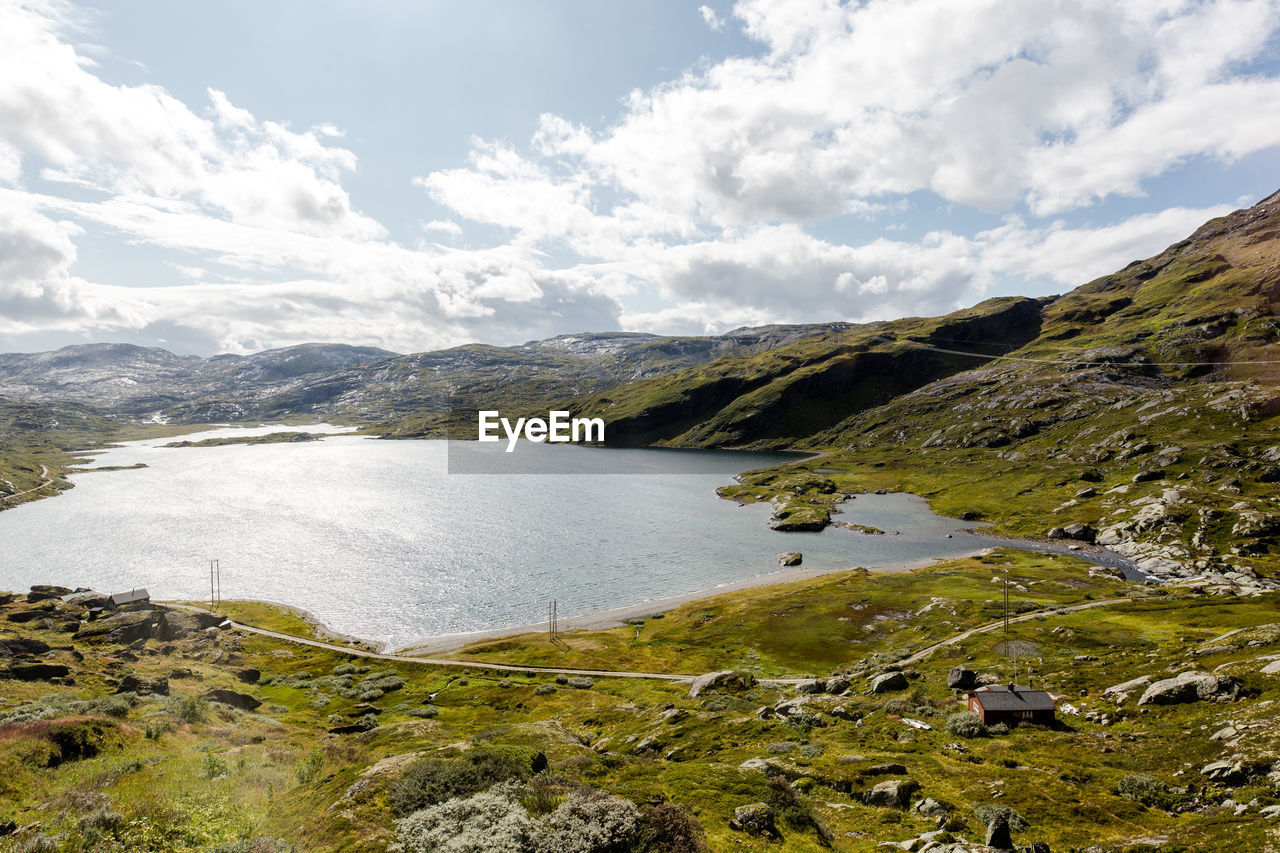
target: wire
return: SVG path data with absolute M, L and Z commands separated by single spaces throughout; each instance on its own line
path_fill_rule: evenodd
M 1057 365 L 1092 366 L 1183 367 L 1206 366 L 1215 367 L 1245 365 L 1280 365 L 1280 360 L 1233 361 L 1213 362 L 1141 362 L 1091 361 L 1048 359 L 975 353 L 937 347 L 909 339 L 897 339 L 881 336 L 877 339 L 882 343 L 901 343 L 936 352 L 985 359 Z

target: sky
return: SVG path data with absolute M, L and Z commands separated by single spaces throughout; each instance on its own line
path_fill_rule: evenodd
M 587 0 L 290 0 L 187 3 L 0 0 L 0 351 L 34 351 L 87 342 L 129 342 L 188 354 L 243 353 L 319 340 L 414 352 L 477 342 L 505 345 L 570 333 L 621 329 L 666 334 L 718 334 L 739 326 L 840 320 L 857 322 L 946 313 L 994 296 L 1058 294 L 1177 242 L 1206 220 L 1255 202 L 1280 188 L 1280 0 L 865 0 L 764 0 L 610 3 Z

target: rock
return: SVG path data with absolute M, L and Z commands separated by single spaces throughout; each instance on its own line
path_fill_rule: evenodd
M 659 715 L 659 719 L 668 724 L 676 724 L 683 721 L 689 717 L 688 711 L 680 708 L 672 708 L 663 712 Z
M 1165 477 L 1165 471 L 1158 469 L 1144 469 L 1136 474 L 1131 478 L 1131 482 L 1135 483 L 1142 483 L 1161 479 Z
M 1188 671 L 1171 678 L 1154 682 L 1144 692 L 1138 702 L 1139 705 L 1154 704 L 1158 705 L 1175 704 L 1196 701 L 1216 701 L 1220 699 L 1235 699 L 1239 693 L 1239 686 L 1229 677 L 1194 671 Z
M 261 676 L 260 670 L 253 668 L 243 668 L 236 672 L 237 679 L 244 683 L 253 684 L 258 682 Z
M 249 695 L 226 689 L 213 689 L 204 694 L 203 698 L 209 701 L 218 702 L 241 710 L 252 711 L 262 705 L 261 701 Z
M 7 657 L 30 655 L 40 655 L 48 652 L 51 648 L 46 642 L 33 638 L 18 637 L 16 638 L 0 639 L 0 656 Z
M 1105 697 L 1113 696 L 1119 694 L 1129 694 L 1137 690 L 1146 688 L 1152 681 L 1152 676 L 1146 675 L 1118 684 L 1113 685 L 1105 689 L 1102 694 Z
M 824 681 L 813 679 L 799 682 L 795 687 L 796 691 L 802 694 L 819 694 L 825 692 L 826 686 Z
M 116 614 L 93 622 L 80 629 L 75 635 L 75 640 L 99 640 L 120 644 L 128 644 L 140 639 L 146 639 L 152 635 L 152 613 L 148 611 L 131 611 Z
M 170 692 L 168 678 L 162 677 L 147 682 L 133 673 L 129 673 L 122 678 L 115 692 L 118 694 L 123 693 L 135 693 L 141 695 L 157 695 L 168 696 Z
M 1267 664 L 1260 669 L 1260 673 L 1268 675 L 1280 674 L 1280 659 Z
M 786 552 L 778 556 L 778 561 L 780 565 L 788 567 L 797 566 L 801 565 L 803 557 L 801 552 Z
M 1094 482 L 1092 483 L 1102 482 L 1103 476 L 1099 471 L 1092 469 L 1088 469 L 1078 474 L 1078 479 L 1087 482 Z
M 1091 487 L 1087 487 L 1080 490 L 1074 495 L 1078 499 L 1087 499 L 1097 496 L 1097 490 Z
M 731 827 L 749 834 L 773 837 L 777 835 L 777 831 L 774 821 L 774 812 L 770 806 L 762 802 L 736 807 L 731 823 Z
M 166 641 L 175 640 L 196 633 L 204 627 L 195 615 L 173 610 L 166 610 L 162 612 L 156 633 L 157 638 Z
M 826 693 L 837 696 L 847 691 L 851 683 L 846 679 L 839 676 L 834 676 L 826 681 L 825 688 Z
M 1259 816 L 1266 818 L 1280 818 L 1280 804 L 1265 807 L 1259 811 Z
M 1210 740 L 1229 740 L 1236 737 L 1239 733 L 1234 726 L 1228 725 L 1210 735 Z
M 841 704 L 835 707 L 829 712 L 831 716 L 848 721 L 856 721 L 862 719 L 863 715 L 861 711 L 851 709 L 846 705 Z
M 61 586 L 45 585 L 33 585 L 30 590 L 27 596 L 27 602 L 32 603 L 49 600 L 60 600 L 63 596 L 71 594 L 73 589 Z
M 947 814 L 949 810 L 947 806 L 931 798 L 927 797 L 920 801 L 914 806 L 913 810 L 924 817 L 937 817 Z
M 68 667 L 60 664 L 40 663 L 17 663 L 12 665 L 2 674 L 6 677 L 24 681 L 45 681 L 55 678 L 61 678 L 69 675 L 70 671 Z
M 1030 853 L 1051 853 L 1051 850 L 1049 846 L 1046 842 L 1038 840 L 1032 843 L 1030 849 Z
M 692 700 L 698 698 L 706 691 L 716 689 L 731 691 L 747 689 L 754 684 L 754 678 L 748 673 L 730 670 L 704 673 L 693 680 L 688 695 Z
M 967 690 L 977 686 L 977 676 L 974 671 L 962 665 L 957 665 L 950 670 L 946 682 L 948 687 L 954 689 Z
M 920 788 L 915 781 L 910 779 L 902 780 L 889 780 L 877 784 L 870 790 L 864 793 L 863 800 L 867 805 L 881 807 L 905 809 L 910 805 L 910 795 Z
M 1063 529 L 1064 536 L 1069 539 L 1093 543 L 1098 533 L 1094 529 L 1088 525 L 1080 523 L 1074 523 Z
M 876 694 L 905 689 L 909 686 L 906 676 L 901 671 L 890 671 L 874 677 L 871 682 L 870 693 Z
M 985 845 L 1000 851 L 1014 851 L 1010 830 L 1006 816 L 1001 813 L 997 813 L 988 824 L 985 839 Z
M 21 624 L 32 622 L 54 616 L 56 613 L 51 603 L 49 605 L 10 613 L 5 617 L 9 621 Z
M 64 602 L 71 605 L 87 608 L 94 608 L 111 609 L 110 597 L 106 594 L 90 591 L 77 592 L 63 597 Z
M 898 763 L 884 763 L 886 764 L 875 765 L 864 772 L 869 775 L 902 775 L 907 773 L 907 769 L 905 765 Z

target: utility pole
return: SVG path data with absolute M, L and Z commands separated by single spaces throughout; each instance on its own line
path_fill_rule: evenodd
M 220 582 L 220 561 L 217 559 L 210 559 L 211 609 L 217 609 L 221 601 Z

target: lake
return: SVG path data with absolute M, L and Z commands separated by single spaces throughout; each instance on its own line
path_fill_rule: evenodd
M 834 527 L 820 533 L 778 533 L 767 528 L 768 505 L 737 506 L 714 493 L 737 473 L 792 457 L 758 453 L 529 445 L 510 455 L 553 454 L 552 474 L 477 475 L 449 473 L 459 454 L 442 441 L 385 441 L 335 433 L 321 441 L 203 448 L 164 448 L 169 439 L 129 443 L 97 455 L 95 466 L 147 464 L 143 469 L 75 474 L 74 490 L 0 513 L 0 589 L 24 590 L 34 583 L 54 583 L 109 591 L 146 586 L 157 599 L 208 599 L 210 558 L 220 560 L 223 598 L 269 599 L 309 610 L 335 630 L 400 647 L 431 636 L 543 621 L 553 597 L 566 618 L 699 591 L 778 571 L 777 554 L 801 550 L 806 568 L 880 567 L 966 553 L 996 542 L 956 532 L 960 523 L 933 515 L 922 500 L 908 495 L 862 495 L 844 504 L 841 519 L 888 531 L 877 537 Z M 246 429 L 226 429 L 182 437 L 188 439 L 249 434 Z

